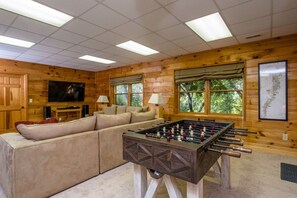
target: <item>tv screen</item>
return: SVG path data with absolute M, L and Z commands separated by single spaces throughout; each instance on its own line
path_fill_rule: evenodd
M 84 101 L 85 89 L 85 83 L 70 82 L 58 81 L 49 81 L 48 84 L 48 102 L 63 102 L 80 101 Z

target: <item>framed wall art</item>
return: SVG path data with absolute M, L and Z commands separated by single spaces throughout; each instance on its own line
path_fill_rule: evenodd
M 259 100 L 258 102 L 259 108 L 259 119 L 264 120 L 271 120 L 288 121 L 288 115 L 287 110 L 288 106 L 287 85 L 287 62 L 285 59 L 284 61 L 270 62 L 263 63 L 259 63 L 258 68 L 259 87 L 258 85 Z

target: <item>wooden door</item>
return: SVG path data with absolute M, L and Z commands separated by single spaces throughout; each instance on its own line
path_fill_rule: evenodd
M 16 121 L 25 120 L 27 119 L 27 75 L 10 74 L 6 74 L 0 73 L 0 133 L 15 131 L 14 125 Z

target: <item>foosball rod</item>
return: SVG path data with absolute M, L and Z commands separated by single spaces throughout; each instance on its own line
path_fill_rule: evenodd
M 212 144 L 212 146 L 220 147 L 234 150 L 243 152 L 248 153 L 252 153 L 252 150 L 248 148 L 235 147 L 231 146 L 224 145 L 218 144 Z
M 221 136 L 220 138 L 224 140 L 228 140 L 232 141 L 241 142 L 241 139 L 239 138 L 231 137 Z
M 241 142 L 228 141 L 220 140 L 216 140 L 217 142 L 227 144 L 233 144 L 242 146 L 245 145 Z
M 240 158 L 241 157 L 241 153 L 233 152 L 231 151 L 219 150 L 211 148 L 207 148 L 208 151 L 216 152 L 227 155 L 233 157 Z

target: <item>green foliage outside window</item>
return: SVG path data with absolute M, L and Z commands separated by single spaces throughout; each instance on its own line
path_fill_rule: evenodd
M 116 85 L 115 90 L 115 101 L 117 105 L 125 105 L 138 106 L 142 106 L 143 104 L 143 84 L 141 83 L 136 83 L 138 84 L 134 84 Z
M 209 105 L 210 108 L 209 113 L 230 114 L 242 114 L 242 101 L 243 79 L 241 78 L 237 78 L 233 79 L 221 79 L 206 81 L 203 80 L 183 83 L 179 83 L 179 108 L 180 112 L 194 112 L 201 113 L 205 112 L 205 106 Z M 205 101 L 205 94 L 210 94 L 210 101 Z M 209 86 L 209 88 L 205 90 L 205 86 Z

